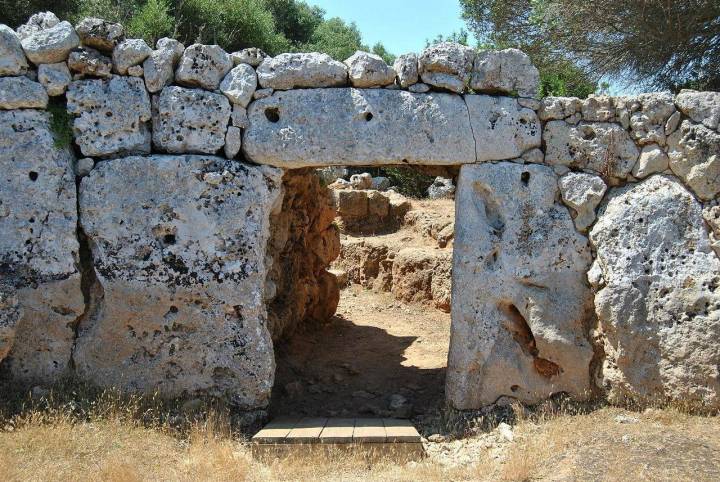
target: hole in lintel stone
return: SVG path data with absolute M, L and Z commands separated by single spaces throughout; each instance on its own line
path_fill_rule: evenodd
M 30 171 L 28 175 L 30 180 L 34 182 L 38 179 L 38 173 L 34 171 Z
M 529 183 L 530 177 L 530 173 L 526 171 L 521 173 L 521 181 L 526 187 Z
M 373 118 L 373 114 L 370 112 L 366 112 L 363 116 L 366 121 L 368 122 L 372 120 Z
M 276 123 L 279 122 L 280 118 L 279 113 L 279 109 L 276 107 L 267 107 L 264 112 L 266 117 L 268 121 L 272 123 Z

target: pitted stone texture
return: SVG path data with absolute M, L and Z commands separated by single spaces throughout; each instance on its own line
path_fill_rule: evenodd
M 690 90 L 683 90 L 677 96 L 675 101 L 679 110 L 692 119 L 695 123 L 701 123 L 711 129 L 718 129 L 720 122 L 720 92 L 701 92 Z
M 72 82 L 67 93 L 67 110 L 76 116 L 73 125 L 75 140 L 84 156 L 104 157 L 151 152 L 150 135 L 147 123 L 151 118 L 150 100 L 142 79 L 127 77 L 114 77 L 108 80 L 93 79 Z
M 547 97 L 542 99 L 542 105 L 538 113 L 540 119 L 544 121 L 547 120 L 561 120 L 570 117 L 576 113 L 580 112 L 582 103 L 580 99 L 573 97 Z
M 378 55 L 361 51 L 356 51 L 353 55 L 344 61 L 348 69 L 348 73 L 351 85 L 354 87 L 363 88 L 380 87 L 393 84 L 395 80 L 396 74 L 395 70 L 386 64 L 384 60 Z
M 588 278 L 596 288 L 595 307 L 604 337 L 606 359 L 603 368 L 603 376 L 610 400 L 617 403 L 632 402 L 653 404 L 671 401 L 698 405 L 717 409 L 720 405 L 720 345 L 716 342 L 720 336 L 720 262 L 710 246 L 699 203 L 679 182 L 670 177 L 655 175 L 640 183 L 612 190 L 601 208 L 598 221 L 591 231 L 591 240 L 598 254 Z
M 408 87 L 408 91 L 415 93 L 426 93 L 430 91 L 431 90 L 430 86 L 424 83 L 417 83 L 413 84 Z
M 241 129 L 234 126 L 230 126 L 227 131 L 225 139 L 224 152 L 226 158 L 230 159 L 234 159 L 240 151 L 242 143 L 241 133 Z
M 430 85 L 458 93 L 464 92 L 468 84 L 475 57 L 475 53 L 472 48 L 451 42 L 442 42 L 426 48 L 421 54 L 418 61 L 419 65 L 419 72 L 423 82 Z
M 99 50 L 106 53 L 111 53 L 117 44 L 122 41 L 124 37 L 124 29 L 121 24 L 109 22 L 99 18 L 89 17 L 83 19 L 80 23 L 76 25 L 76 31 L 83 45 L 89 47 Z
M 7 361 L 11 374 L 19 379 L 41 383 L 55 380 L 65 370 L 70 359 L 74 333 L 73 324 L 83 312 L 84 305 L 77 265 L 79 247 L 76 236 L 77 216 L 72 153 L 66 148 L 56 148 L 50 125 L 50 114 L 35 110 L 0 112 L 0 246 L 0 286 L 5 286 L 0 295 L 0 339 L 14 339 Z M 8 351 L 9 346 L 0 341 L 0 351 Z M 12 327 L 11 317 L 16 320 Z
M 253 67 L 259 66 L 268 55 L 262 50 L 258 48 L 247 48 L 240 51 L 231 53 L 230 55 L 234 65 L 247 64 Z
M 51 27 L 36 31 L 26 37 L 22 38 L 21 43 L 26 56 L 33 63 L 37 65 L 47 63 L 55 63 L 65 61 L 71 51 L 79 45 L 80 41 L 78 36 L 70 23 L 65 20 Z
M 225 77 L 220 85 L 220 90 L 227 96 L 231 103 L 236 104 L 244 108 L 249 104 L 257 87 L 257 77 L 254 69 L 249 64 L 240 64 L 229 72 Z
M 213 45 L 193 44 L 186 49 L 183 54 L 175 74 L 175 79 L 178 84 L 190 87 L 199 87 L 210 90 L 215 90 L 219 88 L 220 83 L 233 66 L 233 62 L 230 57 L 222 48 L 217 45 Z
M 656 144 L 651 144 L 643 147 L 638 160 L 632 172 L 633 176 L 639 179 L 645 178 L 652 174 L 662 172 L 669 168 L 669 160 L 668 156 L 662 148 Z
M 271 88 L 277 90 L 286 90 L 296 88 L 334 87 L 346 85 L 348 75 L 346 66 L 342 63 L 334 60 L 328 55 L 315 52 L 313 53 L 284 53 L 272 58 L 267 58 L 257 67 L 257 74 L 260 85 L 264 88 Z
M 507 97 L 498 97 L 482 95 L 465 96 L 475 143 L 477 161 L 502 160 L 518 158 L 524 151 L 541 146 L 541 126 L 536 113 L 530 109 L 520 107 L 515 99 Z
M 52 12 L 47 11 L 45 12 L 40 12 L 33 14 L 25 24 L 18 27 L 17 32 L 20 39 L 24 39 L 40 31 L 54 27 L 60 22 L 59 18 Z
M 501 396 L 512 397 L 524 403 L 537 403 L 554 393 L 565 392 L 578 400 L 590 396 L 590 367 L 593 351 L 587 334 L 593 318 L 591 290 L 585 279 L 591 256 L 588 240 L 576 231 L 567 208 L 560 203 L 556 176 L 548 166 L 507 163 L 492 164 L 462 165 L 458 185 L 453 269 L 452 323 L 446 392 L 450 404 L 459 409 L 476 409 L 493 403 Z
M 246 129 L 249 125 L 249 121 L 246 109 L 242 107 L 235 103 L 232 108 L 231 121 L 233 126 L 238 127 L 242 129 Z
M 617 124 L 607 123 L 594 123 L 582 122 L 576 126 L 571 125 L 563 121 L 550 121 L 544 126 L 543 139 L 546 147 L 545 162 L 550 165 L 561 165 L 576 168 L 593 170 L 606 178 L 612 178 L 625 179 L 632 170 L 639 156 L 638 148 L 631 139 L 627 131 Z
M 570 172 L 559 179 L 558 183 L 562 197 L 565 204 L 574 210 L 576 214 L 574 221 L 576 228 L 580 231 L 585 232 L 590 225 L 595 221 L 596 217 L 595 210 L 601 201 L 607 189 L 606 185 L 600 177 L 592 174 Z
M 214 154 L 224 146 L 226 133 L 229 122 L 231 111 L 230 103 L 225 96 L 197 89 L 188 89 L 172 86 L 164 88 L 157 101 L 157 107 L 153 113 L 153 142 L 156 147 L 170 153 L 199 153 Z
M 670 168 L 700 199 L 705 200 L 713 199 L 720 191 L 720 134 L 700 124 L 694 124 L 686 119 L 677 131 L 671 135 L 668 141 Z
M 475 150 L 466 107 L 461 97 L 448 94 L 414 94 L 404 91 L 380 89 L 315 89 L 275 92 L 271 97 L 250 103 L 249 112 L 250 127 L 244 133 L 243 150 L 247 157 L 255 162 L 289 168 L 334 165 L 432 164 L 447 165 L 475 162 Z
M 77 373 L 97 385 L 150 393 L 157 390 L 164 396 L 192 396 L 205 395 L 227 397 L 233 405 L 246 410 L 266 406 L 274 378 L 274 358 L 264 301 L 264 289 L 267 273 L 266 258 L 270 212 L 280 196 L 281 171 L 266 167 L 255 167 L 211 156 L 152 156 L 131 157 L 99 164 L 88 177 L 83 178 L 80 189 L 81 223 L 92 245 L 95 270 L 104 291 L 101 310 L 81 323 L 74 357 Z
M 532 63 L 528 55 L 517 49 L 510 48 L 498 51 L 487 51 L 477 54 L 474 64 L 470 87 L 475 91 L 489 93 L 515 93 L 523 97 L 534 97 L 538 94 L 539 82 L 539 71 Z
M 709 235 L 710 243 L 712 248 L 719 257 L 720 255 L 720 207 L 717 200 L 706 204 L 703 208 L 703 218 L 707 224 L 710 230 Z
M 67 62 L 70 69 L 75 72 L 84 76 L 90 76 L 107 78 L 111 76 L 112 68 L 112 60 L 98 51 L 90 48 L 81 48 L 71 52 Z
M 70 72 L 66 63 L 61 61 L 60 63 L 50 64 L 41 64 L 38 68 L 38 80 L 45 88 L 49 96 L 56 96 L 63 95 L 65 92 L 72 79 Z
M 642 146 L 654 143 L 661 145 L 665 145 L 666 138 L 665 131 L 665 126 L 669 118 L 676 112 L 673 97 L 669 92 L 660 93 L 640 94 L 635 98 L 640 105 L 640 110 L 633 113 L 630 117 L 631 134 L 638 144 Z
M 413 53 L 397 56 L 394 62 L 393 67 L 397 74 L 398 83 L 402 88 L 406 88 L 417 83 L 419 79 L 418 64 L 418 59 L 417 55 Z
M 122 75 L 126 75 L 129 68 L 142 64 L 151 54 L 152 50 L 143 39 L 129 39 L 124 41 L 115 47 L 112 53 L 112 60 L 116 72 Z
M 18 36 L 11 28 L 3 24 L 0 24 L 0 76 L 12 75 L 20 75 L 27 70 L 28 64 Z
M 156 44 L 156 48 L 143 63 L 144 76 L 147 89 L 150 93 L 157 93 L 173 81 L 175 66 L 182 56 L 185 49 L 184 45 L 176 40 L 168 38 L 160 38 Z
M 616 115 L 615 98 L 609 96 L 599 95 L 601 96 L 590 95 L 589 97 L 581 101 L 581 105 L 582 119 L 589 122 L 610 122 Z
M 31 80 L 23 76 L 18 77 L 0 77 L 0 109 L 31 109 L 36 108 L 43 109 L 47 106 L 48 100 L 48 95 L 44 87 L 40 84 Z

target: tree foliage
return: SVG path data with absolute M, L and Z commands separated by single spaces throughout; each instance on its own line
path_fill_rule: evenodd
M 573 0 L 460 0 L 464 11 L 464 16 L 475 33 L 482 38 L 523 48 L 535 57 L 542 57 L 552 61 L 559 59 L 570 62 L 591 78 L 620 77 L 633 79 L 648 87 L 677 89 L 689 85 L 706 89 L 720 89 L 720 2 L 716 0 L 601 0 L 590 2 L 577 2 Z

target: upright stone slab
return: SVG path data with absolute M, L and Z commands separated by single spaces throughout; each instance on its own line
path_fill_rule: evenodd
M 432 165 L 449 165 L 475 162 L 475 146 L 466 106 L 460 96 L 436 93 L 424 95 L 394 90 L 375 89 L 367 90 L 341 88 L 337 89 L 315 89 L 275 92 L 271 97 L 253 102 L 248 111 L 250 126 L 244 132 L 243 149 L 246 156 L 254 162 L 289 168 L 346 165 L 419 164 Z
M 560 204 L 556 175 L 546 166 L 510 163 L 486 164 L 461 167 L 456 198 L 456 225 L 452 276 L 452 325 L 446 391 L 448 401 L 457 409 L 476 409 L 495 402 L 501 397 L 511 397 L 525 403 L 536 403 L 555 393 L 566 392 L 578 400 L 590 396 L 590 364 L 594 353 L 587 337 L 593 318 L 591 290 L 584 278 L 592 260 L 587 238 L 577 232 L 567 208 Z
M 74 333 L 74 325 L 84 310 L 78 265 L 79 246 L 76 236 L 76 200 L 72 155 L 68 148 L 56 148 L 50 127 L 50 114 L 41 111 L 25 110 L 0 112 L 0 237 L 0 360 L 5 357 L 11 372 L 15 377 L 32 382 L 49 382 L 55 380 L 66 368 L 70 359 Z
M 74 359 L 78 375 L 100 385 L 130 391 L 152 392 L 158 389 L 164 396 L 196 396 L 204 394 L 226 397 L 239 408 L 250 409 L 266 406 L 274 378 L 273 347 L 267 327 L 264 294 L 267 268 L 266 259 L 270 212 L 280 199 L 281 171 L 267 167 L 255 167 L 217 157 L 188 155 L 131 157 L 100 163 L 81 183 L 80 198 L 81 223 L 90 241 L 95 270 L 105 296 L 81 325 Z
M 600 210 L 599 218 L 589 235 L 598 255 L 588 276 L 596 289 L 595 306 L 603 337 L 606 356 L 603 368 L 603 379 L 610 401 L 654 404 L 672 401 L 713 409 L 720 407 L 720 262 L 711 247 L 708 232 L 703 220 L 701 206 L 687 189 L 673 177 L 655 175 L 642 182 L 611 190 Z

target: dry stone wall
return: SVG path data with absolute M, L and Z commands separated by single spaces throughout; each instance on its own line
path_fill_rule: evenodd
M 228 54 L 219 45 L 185 45 L 165 37 L 152 46 L 139 39 L 126 39 L 121 25 L 90 18 L 74 26 L 44 11 L 16 29 L 0 26 L 0 359 L 3 372 L 25 381 L 50 383 L 69 371 L 96 383 L 136 391 L 160 390 L 168 396 L 222 395 L 248 411 L 267 406 L 274 370 L 272 339 L 291 332 L 298 320 L 331 316 L 337 288 L 325 268 L 338 251 L 328 206 L 314 180 L 286 170 L 337 165 L 415 164 L 429 166 L 459 166 L 452 305 L 453 322 L 447 383 L 448 402 L 458 408 L 471 408 L 510 399 L 533 403 L 562 391 L 580 399 L 602 394 L 617 402 L 687 402 L 711 409 L 720 409 L 718 263 L 720 248 L 720 93 L 690 91 L 611 97 L 537 99 L 538 72 L 524 53 L 513 49 L 480 53 L 461 45 L 444 42 L 398 58 L 392 67 L 370 53 L 358 52 L 342 63 L 320 53 L 288 53 L 271 58 L 256 48 Z

